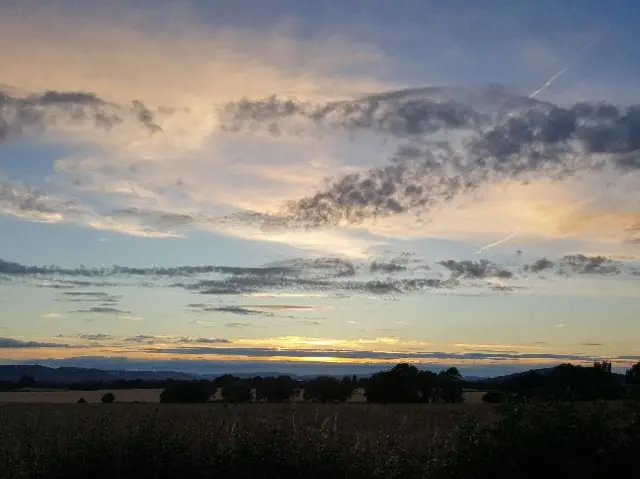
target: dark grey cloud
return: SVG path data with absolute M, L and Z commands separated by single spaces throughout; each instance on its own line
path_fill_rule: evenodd
M 242 101 L 230 104 L 223 113 L 228 130 L 237 131 L 265 126 L 275 135 L 292 119 L 308 120 L 307 131 L 318 125 L 351 130 L 361 129 L 386 133 L 406 140 L 408 144 L 400 146 L 387 165 L 333 179 L 329 186 L 307 197 L 294 200 L 284 205 L 279 218 L 248 216 L 243 220 L 266 226 L 307 227 L 360 223 L 364 220 L 412 211 L 423 212 L 487 183 L 509 179 L 527 181 L 536 177 L 548 177 L 560 180 L 584 171 L 599 171 L 606 168 L 623 173 L 640 170 L 640 106 L 621 108 L 605 103 L 579 103 L 567 108 L 512 94 L 494 85 L 474 90 L 436 88 L 388 93 L 357 100 L 317 105 L 290 100 L 282 101 L 274 97 L 261 101 Z M 440 130 L 459 131 L 465 138 L 433 140 L 429 135 Z M 297 129 L 304 128 L 293 122 Z
M 78 336 L 81 339 L 93 341 L 96 341 L 111 340 L 115 338 L 111 335 L 102 333 L 99 333 L 95 334 L 82 334 Z
M 442 130 L 461 129 L 478 129 L 491 121 L 491 117 L 480 112 L 462 99 L 456 99 L 455 91 L 446 92 L 442 89 L 423 89 L 421 95 L 415 96 L 416 90 L 369 96 L 361 99 L 331 102 L 322 104 L 298 101 L 293 99 L 283 100 L 273 96 L 260 100 L 249 100 L 245 99 L 227 104 L 219 111 L 223 131 L 233 132 L 252 131 L 264 129 L 275 136 L 285 132 L 299 134 L 308 133 L 312 125 L 320 128 L 375 131 L 403 138 L 417 136 L 421 136 Z M 300 121 L 308 123 L 306 129 L 300 126 Z M 493 91 L 494 96 L 501 96 L 500 92 Z
M 229 356 L 262 357 L 306 357 L 311 356 L 319 358 L 334 357 L 349 359 L 398 360 L 397 361 L 415 359 L 426 360 L 482 360 L 505 361 L 531 360 L 588 361 L 600 359 L 596 356 L 573 354 L 539 353 L 524 353 L 497 351 L 453 353 L 435 351 L 431 352 L 420 351 L 412 352 L 356 351 L 352 350 L 330 349 L 325 350 L 309 349 L 252 348 L 220 347 L 195 347 L 150 348 L 142 350 L 146 352 L 164 353 L 171 354 Z
M 72 292 L 66 292 L 62 293 L 63 295 L 68 296 L 78 297 L 85 298 L 85 297 L 90 298 L 98 298 L 103 299 L 101 298 L 109 297 L 109 293 L 103 292 L 93 292 L 76 291 Z
M 487 260 L 474 261 L 466 260 L 460 261 L 452 260 L 440 261 L 439 264 L 449 270 L 454 278 L 466 278 L 481 279 L 489 277 L 510 278 L 514 275 L 512 272 L 501 267 Z
M 157 341 L 157 337 L 153 335 L 137 335 L 135 336 L 127 337 L 123 340 L 124 342 L 135 343 L 140 343 L 153 344 Z
M 254 315 L 269 316 L 273 316 L 273 313 L 254 309 L 250 309 L 250 307 L 246 307 L 232 305 L 224 306 L 206 307 L 201 310 L 207 312 L 212 312 L 227 313 L 239 315 Z
M 555 262 L 551 261 L 546 258 L 540 258 L 530 265 L 525 265 L 524 268 L 525 271 L 530 271 L 536 273 L 550 269 L 555 268 Z
M 0 338 L 0 349 L 9 349 L 14 348 L 18 349 L 35 348 L 69 348 L 74 347 L 68 344 L 63 344 L 48 342 L 28 341 L 24 341 L 11 338 Z
M 97 306 L 93 307 L 71 311 L 73 313 L 101 314 L 115 314 L 119 315 L 124 314 L 131 314 L 131 311 L 123 310 L 114 307 L 108 306 Z
M 299 270 L 283 267 L 242 267 L 210 265 L 167 267 L 156 267 L 142 268 L 116 265 L 104 268 L 90 268 L 86 267 L 68 268 L 57 266 L 45 266 L 25 265 L 0 259 L 0 274 L 11 276 L 50 276 L 54 275 L 84 277 L 119 277 L 136 276 L 169 277 L 192 276 L 216 273 L 226 275 L 257 277 L 280 276 L 284 274 L 300 274 Z
M 134 101 L 130 107 L 124 107 L 105 102 L 94 94 L 83 92 L 64 92 L 50 91 L 23 97 L 13 96 L 8 92 L 0 90 L 0 144 L 26 133 L 39 133 L 63 124 L 83 124 L 92 125 L 95 129 L 108 130 L 133 118 L 151 133 L 158 133 L 161 129 L 155 122 L 156 114 L 147 108 L 139 101 Z
M 593 274 L 606 275 L 616 275 L 622 273 L 623 267 L 621 262 L 604 256 L 588 256 L 581 254 L 574 254 L 565 256 L 556 261 L 552 261 L 546 258 L 539 259 L 534 262 L 523 267 L 523 271 L 535 273 L 546 271 L 553 271 L 557 274 L 562 275 L 574 274 L 585 275 Z
M 620 274 L 620 268 L 618 262 L 603 256 L 587 256 L 580 254 L 564 256 L 561 262 L 561 266 L 575 273 L 580 274 Z
M 370 270 L 372 273 L 381 272 L 390 273 L 394 273 L 408 270 L 406 264 L 399 264 L 395 262 L 381 262 L 373 261 L 370 266 Z
M 198 337 L 194 338 L 190 337 L 172 337 L 149 335 L 138 335 L 124 338 L 123 341 L 127 343 L 131 343 L 151 345 L 156 344 L 186 343 L 197 344 L 229 344 L 233 342 L 232 340 L 221 338 Z
M 109 214 L 114 217 L 125 217 L 140 218 L 152 222 L 155 227 L 161 229 L 169 229 L 187 226 L 194 223 L 199 222 L 200 218 L 194 215 L 173 213 L 149 209 L 144 209 L 131 207 L 114 210 Z

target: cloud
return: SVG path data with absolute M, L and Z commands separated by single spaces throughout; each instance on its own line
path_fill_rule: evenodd
M 573 254 L 554 259 L 542 258 L 527 264 L 498 263 L 487 260 L 450 260 L 436 261 L 429 267 L 423 259 L 407 255 L 394 260 L 338 261 L 334 258 L 298 259 L 286 260 L 260 267 L 231 267 L 214 265 L 159 267 L 150 268 L 119 266 L 104 268 L 65 268 L 57 266 L 33 266 L 0 260 L 0 273 L 21 279 L 21 283 L 29 285 L 32 278 L 45 278 L 49 281 L 71 281 L 82 287 L 86 286 L 84 278 L 113 278 L 112 285 L 176 288 L 208 297 L 225 297 L 231 304 L 220 304 L 210 301 L 189 303 L 185 306 L 190 312 L 274 316 L 279 311 L 306 311 L 324 309 L 326 305 L 241 300 L 240 298 L 337 298 L 364 295 L 368 297 L 392 297 L 432 292 L 436 294 L 463 294 L 477 297 L 528 291 L 542 286 L 521 281 L 531 275 L 542 278 L 543 273 L 552 272 L 558 277 L 613 275 L 622 280 L 631 278 L 634 274 L 634 264 L 600 255 Z M 86 291 L 66 291 L 53 300 L 87 304 L 73 312 L 115 314 L 121 319 L 143 320 L 118 307 L 121 297 L 104 291 Z M 101 281 L 89 279 L 90 286 L 98 286 Z
M 554 267 L 555 263 L 551 261 L 546 258 L 540 258 L 530 265 L 525 265 L 524 267 L 525 271 L 530 271 L 536 273 L 550 269 Z
M 127 109 L 108 104 L 93 93 L 48 91 L 41 94 L 35 94 L 24 97 L 14 97 L 0 90 L 0 143 L 10 140 L 15 137 L 28 133 L 38 133 L 53 128 L 59 128 L 62 124 L 77 125 L 89 124 L 94 128 L 108 131 L 116 127 L 127 119 L 137 121 L 152 133 L 161 131 L 160 127 L 153 122 L 154 114 L 144 106 L 142 102 L 135 100 L 131 108 Z
M 239 315 L 252 315 L 273 316 L 273 313 L 262 311 L 252 309 L 248 307 L 236 306 L 225 306 L 209 307 L 203 308 L 203 311 L 208 312 L 214 312 L 227 313 Z
M 115 221 L 113 217 L 99 213 L 82 204 L 77 200 L 45 193 L 38 189 L 4 181 L 0 181 L 0 214 L 11 216 L 26 220 L 47 223 L 67 223 L 85 226 L 99 230 L 111 230 L 133 236 L 162 238 L 179 237 L 176 232 L 155 230 L 138 222 Z
M 245 328 L 253 326 L 253 324 L 248 322 L 230 322 L 225 324 L 226 327 L 231 328 L 237 329 L 240 328 Z
M 0 338 L 0 349 L 20 349 L 51 348 L 70 348 L 74 346 L 66 344 L 52 343 L 48 342 L 30 341 L 24 341 L 11 338 Z
M 88 308 L 72 311 L 72 313 L 77 313 L 100 314 L 109 314 L 126 315 L 130 315 L 131 311 L 122 310 L 120 309 L 108 306 L 97 306 Z M 130 319 L 132 317 L 126 316 Z
M 542 353 L 513 353 L 497 351 L 493 352 L 473 352 L 453 353 L 433 351 L 403 352 L 361 350 L 327 349 L 299 349 L 265 348 L 211 347 L 171 347 L 169 348 L 148 348 L 143 351 L 150 353 L 193 355 L 229 356 L 252 357 L 287 357 L 291 358 L 312 357 L 317 359 L 330 358 L 336 358 L 356 360 L 376 360 L 399 361 L 412 359 L 419 360 L 509 360 L 514 361 L 529 360 L 586 361 L 591 361 L 599 357 L 575 354 Z
M 44 313 L 42 317 L 46 319 L 55 319 L 63 317 L 63 314 L 59 313 L 55 313 L 53 312 L 51 313 Z
M 122 340 L 126 343 L 147 344 L 147 345 L 160 344 L 172 344 L 170 343 L 179 344 L 189 343 L 196 344 L 228 344 L 233 342 L 229 339 L 219 338 L 197 337 L 198 338 L 171 336 L 169 335 L 162 335 L 158 336 L 154 335 L 145 335 L 141 335 L 126 337 Z
M 476 262 L 467 260 L 463 261 L 449 260 L 438 263 L 451 271 L 452 277 L 457 278 L 467 278 L 482 279 L 490 277 L 503 278 L 511 278 L 514 273 L 498 266 L 487 260 L 481 260 Z
M 619 274 L 620 272 L 619 266 L 612 259 L 601 256 L 591 257 L 580 254 L 565 256 L 562 261 L 562 265 L 568 268 L 572 271 L 579 274 Z
M 23 90 L 4 92 L 6 138 L 44 127 L 44 139 L 79 148 L 57 160 L 49 183 L 35 190 L 9 182 L 0 198 L 0 211 L 34 221 L 63 222 L 143 237 L 182 238 L 195 229 L 231 236 L 291 245 L 307 250 L 340 252 L 361 260 L 388 239 L 407 235 L 451 237 L 482 232 L 472 242 L 485 245 L 514 232 L 503 230 L 514 216 L 527 225 L 522 238 L 541 230 L 541 236 L 603 235 L 615 241 L 626 239 L 625 224 L 607 212 L 597 219 L 588 208 L 580 220 L 569 216 L 550 222 L 514 206 L 504 200 L 506 219 L 489 209 L 477 222 L 462 221 L 453 203 L 494 185 L 562 179 L 563 188 L 578 173 L 632 177 L 637 168 L 637 107 L 625 109 L 593 103 L 562 106 L 517 95 L 498 85 L 468 88 L 438 87 L 408 89 L 372 79 L 392 72 L 393 63 L 376 49 L 342 36 L 303 32 L 286 25 L 275 29 L 209 28 L 187 13 L 167 24 L 163 7 L 157 15 L 133 15 L 119 7 L 99 15 L 41 7 L 26 13 L 15 6 L 0 18 L 0 39 L 13 47 L 0 53 L 0 63 L 14 66 L 2 80 Z M 366 240 L 353 225 L 388 235 Z M 413 212 L 434 220 L 432 226 L 418 227 Z M 397 218 L 415 226 L 407 229 L 381 220 Z M 532 46 L 526 57 L 543 58 L 549 56 Z M 467 210 L 473 220 L 479 206 Z M 55 59 L 65 51 L 64 65 Z M 625 240 L 633 247 L 635 235 Z
M 97 333 L 99 334 L 82 334 L 78 336 L 81 339 L 93 341 L 97 341 L 110 340 L 114 338 L 112 335 L 101 333 Z
M 435 111 L 425 106 L 446 104 L 446 98 L 462 97 L 465 93 L 445 88 L 420 90 L 421 98 L 415 99 L 416 92 L 404 91 L 396 95 L 340 103 L 340 108 L 330 103 L 323 107 L 331 114 L 335 113 L 341 128 L 379 129 L 379 125 L 372 119 L 390 110 L 402 118 L 404 127 L 392 132 L 408 139 L 411 143 L 399 147 L 386 165 L 339 177 L 326 188 L 311 196 L 290 202 L 281 212 L 282 220 L 291 224 L 301 223 L 308 226 L 361 224 L 368 219 L 402 214 L 412 210 L 427 212 L 483 185 L 510 180 L 531 181 L 537 178 L 566 179 L 580 172 L 600 172 L 606 169 L 621 174 L 636 172 L 640 169 L 640 145 L 635 140 L 640 130 L 640 107 L 619 108 L 613 105 L 581 103 L 566 108 L 524 97 L 515 96 L 494 87 L 479 90 L 478 94 L 493 105 L 493 114 L 471 108 L 468 118 L 478 118 L 471 122 L 449 122 L 441 127 L 461 131 L 464 135 L 451 139 L 441 138 L 425 146 L 415 142 L 415 135 L 426 138 L 433 133 L 429 124 Z M 270 99 L 266 102 L 243 103 L 239 108 L 241 120 L 250 119 L 255 122 L 276 121 L 295 115 L 312 116 L 317 123 L 325 120 L 323 108 Z M 368 115 L 366 121 L 357 116 L 361 111 Z M 355 111 L 355 121 L 348 114 Z
M 555 262 L 546 258 L 542 258 L 529 265 L 525 265 L 523 269 L 534 273 L 542 272 L 548 270 L 553 270 L 558 274 L 567 274 L 571 273 L 581 275 L 617 275 L 621 274 L 624 266 L 622 262 L 603 256 L 589 256 L 581 254 L 574 254 L 572 255 L 567 255 Z

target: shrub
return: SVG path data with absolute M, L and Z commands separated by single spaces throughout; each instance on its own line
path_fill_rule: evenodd
M 107 393 L 105 393 L 101 398 L 101 402 L 107 404 L 113 403 L 115 400 L 115 396 L 113 393 L 109 392 Z
M 84 404 L 88 402 L 82 397 L 76 402 L 79 404 Z
M 504 392 L 500 391 L 487 391 L 482 397 L 483 402 L 491 404 L 496 404 L 504 402 L 505 398 Z

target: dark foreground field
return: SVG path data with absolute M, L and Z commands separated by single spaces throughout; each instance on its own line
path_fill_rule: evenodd
M 618 404 L 613 405 L 582 405 L 577 409 L 568 405 L 513 406 L 497 409 L 484 405 L 392 405 L 345 404 L 337 405 L 294 404 L 286 405 L 250 404 L 241 406 L 203 405 L 88 404 L 84 405 L 0 405 L 0 478 L 26 477 L 155 478 L 419 478 L 526 478 L 552 474 L 565 478 L 618 477 L 640 477 L 640 412 L 637 406 Z

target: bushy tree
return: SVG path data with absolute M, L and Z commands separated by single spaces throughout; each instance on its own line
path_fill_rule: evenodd
M 307 381 L 304 388 L 304 399 L 307 400 L 322 402 L 344 402 L 352 396 L 353 392 L 353 384 L 350 378 L 343 378 L 342 380 L 329 376 L 319 376 L 317 378 Z
M 420 398 L 420 372 L 415 366 L 404 363 L 393 366 L 391 370 L 382 372 L 372 375 L 365 387 L 365 395 L 368 402 L 385 403 L 401 403 L 418 402 Z
M 625 376 L 625 380 L 627 384 L 632 385 L 640 385 L 640 361 L 634 365 L 626 372 Z
M 256 400 L 265 400 L 269 402 L 284 402 L 289 401 L 294 394 L 297 384 L 295 380 L 288 376 L 280 376 L 275 378 L 271 377 L 263 378 L 253 378 L 258 380 L 254 381 L 254 385 L 256 390 Z
M 209 381 L 176 381 L 172 380 L 167 382 L 166 386 L 160 395 L 160 403 L 206 403 L 215 393 L 216 389 Z
M 115 400 L 115 396 L 113 393 L 109 392 L 106 393 L 101 396 L 101 402 L 105 404 L 109 404 L 114 402 Z
M 227 402 L 238 403 L 250 402 L 253 398 L 252 390 L 248 381 L 238 380 L 237 381 L 231 382 L 223 386 L 221 390 L 222 399 Z
M 454 367 L 451 367 L 438 373 L 439 391 L 439 398 L 442 402 L 451 403 L 458 403 L 463 402 L 463 379 L 458 369 Z
M 419 371 L 417 367 L 404 363 L 394 366 L 391 370 L 374 374 L 367 382 L 365 386 L 365 395 L 368 402 L 383 403 L 443 402 L 461 402 L 463 398 L 462 394 L 463 380 L 457 368 L 449 368 L 438 373 L 427 371 Z
M 76 402 L 79 404 L 85 404 L 88 402 L 82 397 Z

